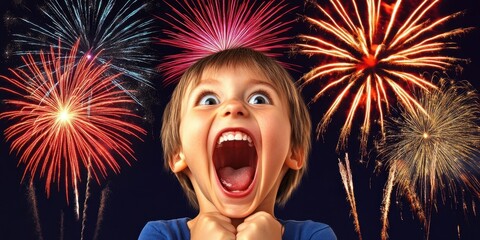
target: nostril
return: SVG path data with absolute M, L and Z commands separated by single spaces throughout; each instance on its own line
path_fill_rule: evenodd
M 246 115 L 241 111 L 237 111 L 239 112 L 235 112 L 237 113 L 233 115 L 243 116 Z M 232 114 L 232 112 L 230 111 L 228 111 L 223 115 L 228 116 Z

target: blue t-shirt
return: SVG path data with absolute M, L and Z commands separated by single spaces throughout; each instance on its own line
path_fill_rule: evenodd
M 185 240 L 190 239 L 190 232 L 187 223 L 190 219 L 188 218 L 178 218 L 180 219 L 166 220 L 161 220 L 148 222 L 140 233 L 139 240 Z M 279 220 L 284 227 L 284 233 L 282 239 L 285 240 L 336 240 L 336 236 L 330 226 L 325 224 L 309 220 L 305 221 L 283 220 Z

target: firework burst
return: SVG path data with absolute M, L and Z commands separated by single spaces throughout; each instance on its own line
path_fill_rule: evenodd
M 99 65 L 94 62 L 95 56 L 90 57 L 85 56 L 77 60 L 78 41 L 68 55 L 62 56 L 60 49 L 51 48 L 50 53 L 46 54 L 39 53 L 40 61 L 35 60 L 33 55 L 29 54 L 22 57 L 27 68 L 10 69 L 13 77 L 0 76 L 10 84 L 13 88 L 1 87 L 0 89 L 14 96 L 5 100 L 8 109 L 0 114 L 0 118 L 16 122 L 5 130 L 5 138 L 11 142 L 10 151 L 19 154 L 19 164 L 23 163 L 26 167 L 22 180 L 29 174 L 32 182 L 35 176 L 45 177 L 47 197 L 51 187 L 56 182 L 59 189 L 62 184 L 67 191 L 70 186 L 76 187 L 81 175 L 80 168 L 90 166 L 93 177 L 98 181 L 110 171 L 118 173 L 120 169 L 119 158 L 129 164 L 129 158 L 134 158 L 129 137 L 140 138 L 145 132 L 142 128 L 129 122 L 126 118 L 133 120 L 139 117 L 124 107 L 135 103 L 124 92 L 111 83 L 118 75 L 105 76 L 104 72 L 108 71 L 108 64 Z
M 109 63 L 110 67 L 104 74 L 115 75 L 122 72 L 121 78 L 111 79 L 117 87 L 122 88 L 121 80 L 126 78 L 135 80 L 142 84 L 151 85 L 149 78 L 155 73 L 151 65 L 156 61 L 155 57 L 148 48 L 153 39 L 153 20 L 143 20 L 142 11 L 146 9 L 147 4 L 140 4 L 133 0 L 127 0 L 120 5 L 114 0 L 48 0 L 46 6 L 41 9 L 43 15 L 46 19 L 46 23 L 36 23 L 26 19 L 22 19 L 29 27 L 29 32 L 25 34 L 14 34 L 15 42 L 21 46 L 21 50 L 15 52 L 19 55 L 32 54 L 40 54 L 41 50 L 48 50 L 50 46 L 62 47 L 64 51 L 69 51 L 79 38 L 80 42 L 77 53 L 79 57 L 84 55 L 95 56 L 94 60 L 99 64 Z M 56 45 L 60 41 L 62 46 Z M 131 95 L 138 103 L 140 102 Z
M 478 178 L 480 174 L 479 154 L 480 132 L 479 120 L 480 114 L 480 105 L 478 93 L 466 82 L 449 82 L 443 79 L 439 83 L 439 89 L 428 92 L 419 90 L 418 96 L 419 102 L 428 115 L 426 115 L 418 109 L 412 111 L 404 107 L 400 108 L 399 116 L 386 121 L 386 134 L 385 141 L 380 146 L 379 150 L 381 158 L 386 161 L 388 166 L 396 169 L 394 184 L 398 189 L 398 194 L 405 196 L 411 202 L 412 210 L 419 213 L 419 218 L 426 226 L 427 234 L 432 210 L 440 198 L 444 203 L 449 197 L 452 202 L 460 205 L 465 211 L 469 210 L 464 198 L 465 192 L 470 192 L 474 198 L 480 199 L 480 182 Z M 473 205 L 470 210 L 475 210 Z
M 181 74 L 196 61 L 213 53 L 230 48 L 241 47 L 251 48 L 272 57 L 282 56 L 282 52 L 274 54 L 275 50 L 288 49 L 288 44 L 281 43 L 289 38 L 280 36 L 291 28 L 287 25 L 292 21 L 286 22 L 280 21 L 284 15 L 291 11 L 283 1 L 263 1 L 257 5 L 257 1 L 196 0 L 184 0 L 182 4 L 181 0 L 174 4 L 167 3 L 172 10 L 172 14 L 168 13 L 159 18 L 169 25 L 171 29 L 163 30 L 167 37 L 159 39 L 159 43 L 180 49 L 181 53 L 176 53 L 165 57 L 164 62 L 159 65 L 159 69 L 164 72 L 166 84 L 176 82 Z
M 340 133 L 337 150 L 345 149 L 356 113 L 360 108 L 364 108 L 364 117 L 361 130 L 360 147 L 363 156 L 366 152 L 366 148 L 371 127 L 372 109 L 377 109 L 378 121 L 382 133 L 384 133 L 383 119 L 385 110 L 389 111 L 390 99 L 393 96 L 410 111 L 423 110 L 416 100 L 410 94 L 407 87 L 416 87 L 424 89 L 435 89 L 434 85 L 424 79 L 418 74 L 427 70 L 445 70 L 463 59 L 451 57 L 444 53 L 445 50 L 456 49 L 458 45 L 448 40 L 453 36 L 467 31 L 471 28 L 461 28 L 445 31 L 438 28 L 461 13 L 457 13 L 436 19 L 430 19 L 431 11 L 439 1 L 426 0 L 420 3 L 413 9 L 402 8 L 402 0 L 396 0 L 391 6 L 381 0 L 366 0 L 363 4 L 353 0 L 349 6 L 338 0 L 330 0 L 331 8 L 329 9 L 316 3 L 315 8 L 323 15 L 323 19 L 317 19 L 310 17 L 306 17 L 306 21 L 321 31 L 323 35 L 319 36 L 301 35 L 300 38 L 306 43 L 298 44 L 300 53 L 311 55 L 322 55 L 326 61 L 320 63 L 304 76 L 304 84 L 308 84 L 317 79 L 327 82 L 312 100 L 316 101 L 327 92 L 339 89 L 337 96 L 319 123 L 317 130 L 319 135 L 323 134 L 333 115 L 347 98 L 351 98 L 351 105 Z M 410 13 L 403 17 L 401 11 Z

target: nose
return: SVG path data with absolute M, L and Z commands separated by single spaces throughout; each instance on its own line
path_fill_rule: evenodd
M 227 117 L 227 116 L 234 117 L 245 117 L 249 115 L 248 110 L 247 110 L 242 102 L 238 100 L 233 99 L 226 102 L 224 103 L 225 105 L 223 109 L 222 110 L 222 116 Z

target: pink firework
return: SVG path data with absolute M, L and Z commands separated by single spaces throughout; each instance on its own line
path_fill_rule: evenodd
M 46 179 L 46 191 L 48 197 L 52 185 L 56 182 L 59 189 L 62 184 L 67 192 L 70 186 L 76 187 L 76 182 L 80 180 L 81 168 L 90 168 L 93 177 L 98 181 L 107 175 L 109 170 L 118 173 L 120 169 L 119 158 L 129 164 L 129 158 L 134 158 L 129 137 L 140 138 L 145 132 L 142 128 L 129 122 L 124 118 L 135 119 L 139 117 L 124 107 L 135 102 L 111 82 L 119 75 L 104 76 L 110 65 L 96 65 L 94 61 L 86 55 L 78 60 L 76 56 L 78 48 L 78 40 L 68 55 L 62 55 L 59 49 L 51 48 L 50 53 L 41 53 L 39 61 L 35 60 L 32 55 L 28 54 L 22 59 L 28 68 L 9 69 L 14 77 L 0 76 L 10 84 L 13 88 L 0 88 L 14 96 L 5 101 L 8 106 L 8 110 L 0 114 L 0 118 L 16 122 L 5 130 L 6 139 L 11 142 L 10 150 L 19 156 L 19 162 L 26 165 L 23 179 L 30 173 L 32 181 L 36 175 Z
M 183 0 L 183 2 L 177 0 L 177 5 L 168 3 L 174 14 L 167 14 L 159 18 L 168 24 L 172 29 L 164 31 L 166 38 L 160 38 L 158 43 L 176 47 L 182 52 L 167 56 L 159 66 L 160 71 L 164 72 L 166 85 L 178 81 L 180 75 L 197 60 L 216 52 L 231 48 L 240 47 L 252 48 L 274 58 L 280 56 L 282 53 L 274 53 L 273 50 L 288 49 L 288 44 L 282 43 L 289 38 L 280 36 L 290 29 L 287 25 L 292 21 L 282 22 L 281 19 L 294 8 L 289 8 L 281 1 L 261 1 L 258 5 L 255 1 L 197 0 Z

